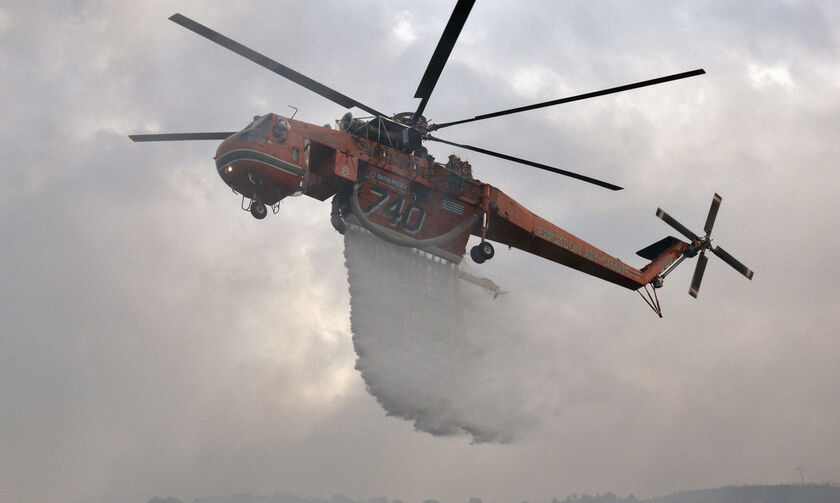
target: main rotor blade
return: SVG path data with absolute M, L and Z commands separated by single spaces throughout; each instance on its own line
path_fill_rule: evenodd
M 176 13 L 168 19 L 240 55 L 277 74 L 346 108 L 357 107 L 376 116 L 382 116 L 383 114 L 296 71 L 253 50 L 219 33 L 180 14 Z
M 135 142 L 148 142 L 171 141 L 206 140 L 223 140 L 236 133 L 234 132 L 202 132 L 200 133 L 181 133 L 159 134 L 141 134 L 129 135 L 130 139 Z
M 746 277 L 751 280 L 754 274 L 754 272 L 747 267 L 736 259 L 722 248 L 717 246 L 711 251 L 716 255 L 723 260 L 728 264 Z
M 676 230 L 694 242 L 699 242 L 700 238 L 695 234 L 672 217 L 659 207 L 656 213 L 657 218 L 658 217 L 674 228 Z
M 522 112 L 590 98 L 621 92 L 629 90 L 663 83 L 699 75 L 705 74 L 704 69 L 698 69 L 681 73 L 602 90 L 530 105 L 500 111 L 476 116 L 472 118 L 433 125 L 430 129 L 435 130 L 454 125 Z
M 473 151 L 496 157 L 510 161 L 523 164 L 566 176 L 597 185 L 615 191 L 624 189 L 623 188 L 606 182 L 583 175 L 527 160 L 500 153 L 469 145 L 460 144 L 427 135 L 426 139 L 443 143 Z
M 722 199 L 722 198 L 719 194 L 715 193 L 713 200 L 710 207 L 706 222 L 704 226 L 704 230 L 707 236 L 711 235 L 712 230 Z
M 475 0 L 458 0 L 458 1 L 438 43 L 414 96 L 422 99 L 411 121 L 412 125 L 421 116 L 443 69 L 463 27 Z
M 705 255 L 705 252 L 701 252 L 698 258 L 698 262 L 696 266 L 694 274 L 692 279 L 690 288 L 689 293 L 692 297 L 697 298 L 699 291 L 700 286 L 704 272 L 708 259 Z

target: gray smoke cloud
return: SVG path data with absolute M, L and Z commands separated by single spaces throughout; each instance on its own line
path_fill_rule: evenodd
M 495 299 L 492 292 L 460 279 L 461 273 L 470 269 L 466 261 L 456 265 L 441 261 L 416 250 L 387 243 L 356 227 L 350 226 L 345 235 L 345 253 L 350 287 L 351 325 L 359 370 L 369 391 L 389 414 L 412 421 L 418 430 L 441 436 L 469 434 L 474 442 L 511 442 L 520 433 L 536 423 L 540 416 L 556 409 L 559 403 L 540 394 L 541 389 L 552 389 L 554 398 L 563 396 L 563 387 L 555 370 L 546 365 L 533 365 L 547 349 L 540 336 L 545 330 L 523 320 L 528 314 L 515 295 L 503 295 Z
M 193 0 L 178 2 L 4 1 L 0 5 L 0 106 L 6 119 L 0 123 L 0 374 L 0 496 L 15 502 L 146 501 L 156 494 L 188 501 L 203 495 L 289 491 L 326 498 L 339 492 L 361 499 L 384 494 L 410 501 L 549 501 L 564 494 L 607 491 L 645 497 L 685 488 L 799 481 L 801 464 L 807 481 L 840 481 L 840 338 L 838 240 L 840 131 L 840 2 L 615 1 L 477 2 L 426 109 L 435 124 L 703 67 L 703 77 L 445 129 L 443 137 L 601 178 L 626 187 L 615 193 L 442 144 L 426 144 L 438 160 L 453 153 L 471 161 L 476 177 L 498 187 L 537 214 L 637 267 L 645 264 L 633 252 L 672 232 L 653 215 L 658 205 L 696 232 L 701 230 L 713 192 L 725 198 L 712 237 L 757 273 L 751 283 L 711 256 L 699 300 L 686 294 L 694 263 L 677 268 L 660 292 L 666 318 L 660 320 L 631 292 L 519 251 L 498 247 L 495 259 L 475 269 L 511 292 L 499 298 L 460 281 L 463 324 L 472 328 L 483 317 L 500 325 L 466 340 L 496 357 L 497 367 L 482 374 L 457 366 L 458 399 L 484 403 L 474 415 L 485 432 L 515 431 L 515 444 L 469 443 L 470 435 L 453 420 L 454 438 L 416 433 L 412 421 L 387 417 L 354 367 L 344 246 L 329 224 L 329 206 L 306 196 L 284 201 L 281 212 L 257 223 L 213 171 L 213 141 L 135 145 L 126 136 L 133 133 L 236 130 L 263 113 L 297 114 L 296 119 L 320 125 L 341 117 L 346 110 L 166 20 L 177 11 L 385 113 L 416 109 L 413 95 L 455 2 L 391 2 L 383 0 L 224 3 Z M 519 421 L 506 430 L 488 418 L 492 397 Z M 383 371 L 371 363 L 377 344 L 367 345 L 366 374 Z M 471 291 L 484 312 L 462 300 Z

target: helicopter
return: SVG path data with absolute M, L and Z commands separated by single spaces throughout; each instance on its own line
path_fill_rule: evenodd
M 637 292 L 661 319 L 663 313 L 656 290 L 662 287 L 665 277 L 686 259 L 699 256 L 689 292 L 696 299 L 708 259 L 707 250 L 751 280 L 754 272 L 719 246 L 713 246 L 710 234 L 723 198 L 715 193 L 701 237 L 659 208 L 655 214 L 689 240 L 668 236 L 636 252 L 650 263 L 639 269 L 631 266 L 528 210 L 501 190 L 474 177 L 471 164 L 452 154 L 444 164 L 429 154 L 423 142 L 436 142 L 552 172 L 616 192 L 622 187 L 575 172 L 485 149 L 439 138 L 431 133 L 450 126 L 503 116 L 702 75 L 705 71 L 700 69 L 438 124 L 430 123 L 423 114 L 437 82 L 476 0 L 458 0 L 414 95 L 421 100 L 416 110 L 388 115 L 335 90 L 176 12 L 169 20 L 345 108 L 356 108 L 370 114 L 370 118 L 355 118 L 348 110 L 334 126 L 319 126 L 273 113 L 257 116 L 241 131 L 128 135 L 134 142 L 221 140 L 214 158 L 218 176 L 243 199 L 241 207 L 258 219 L 266 218 L 269 206 L 276 214 L 282 199 L 301 194 L 323 201 L 331 198 L 331 224 L 342 234 L 349 222 L 361 226 L 382 240 L 396 245 L 415 248 L 456 264 L 462 260 L 471 234 L 481 240 L 468 251 L 472 260 L 479 265 L 495 257 L 493 242 L 516 248 Z

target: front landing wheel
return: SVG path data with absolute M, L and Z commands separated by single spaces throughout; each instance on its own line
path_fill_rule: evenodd
M 253 217 L 260 220 L 265 218 L 267 214 L 267 210 L 266 206 L 262 203 L 255 200 L 251 202 L 250 211 Z
M 495 254 L 494 248 L 492 244 L 486 241 L 485 241 L 471 248 L 470 255 L 474 262 L 478 264 L 484 263 L 486 261 L 492 259 Z
M 476 245 L 470 249 L 470 255 L 472 259 L 475 263 L 480 264 L 484 263 L 486 260 L 480 249 L 480 246 Z

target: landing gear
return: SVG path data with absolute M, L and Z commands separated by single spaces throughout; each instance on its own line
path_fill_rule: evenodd
M 495 252 L 494 248 L 491 243 L 485 241 L 471 248 L 470 253 L 471 257 L 475 263 L 480 264 L 494 257 Z
M 250 211 L 253 217 L 259 220 L 264 219 L 267 214 L 267 209 L 265 205 L 259 201 L 253 200 L 250 205 Z
M 470 255 L 472 259 L 475 263 L 480 264 L 486 261 L 486 258 L 482 254 L 478 246 L 473 246 L 470 251 Z
M 346 230 L 346 223 L 345 216 L 350 214 L 348 191 L 342 191 L 335 195 L 332 200 L 331 207 L 332 207 L 330 221 L 336 231 L 343 235 Z
M 484 256 L 485 260 L 489 260 L 493 258 L 495 252 L 494 248 L 490 242 L 485 241 L 477 245 L 482 255 Z

